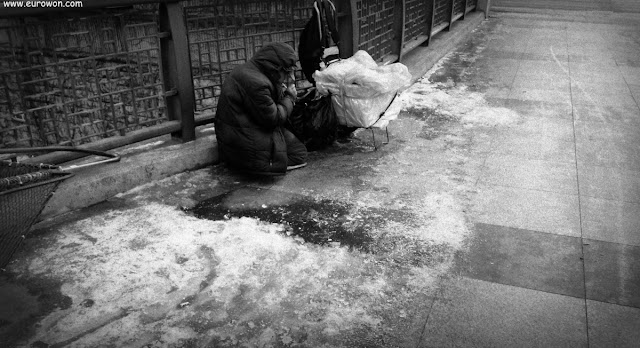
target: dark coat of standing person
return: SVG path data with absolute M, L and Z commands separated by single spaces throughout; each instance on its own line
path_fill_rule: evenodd
M 218 102 L 215 120 L 216 133 L 220 157 L 221 160 L 231 167 L 255 174 L 270 175 L 285 174 L 288 169 L 294 169 L 306 165 L 307 149 L 291 132 L 283 127 L 292 111 L 297 97 L 293 77 L 296 61 L 296 54 L 292 47 L 283 43 L 269 43 L 260 48 L 249 61 L 233 70 L 224 81 Z

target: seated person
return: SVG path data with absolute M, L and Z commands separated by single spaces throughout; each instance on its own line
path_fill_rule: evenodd
M 284 125 L 292 111 L 295 102 L 297 98 L 293 74 L 296 62 L 296 55 L 292 47 L 283 43 L 268 43 L 258 50 L 248 62 L 235 68 L 225 79 L 219 98 L 214 122 L 221 161 L 230 166 L 247 172 L 264 175 L 283 175 L 289 170 L 306 166 L 307 149 Z

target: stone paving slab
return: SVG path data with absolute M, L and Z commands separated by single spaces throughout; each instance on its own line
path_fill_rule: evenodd
M 577 148 L 576 152 L 578 164 L 586 166 L 596 166 L 612 168 L 620 170 L 633 171 L 640 172 L 640 153 L 632 146 L 625 146 L 625 143 L 620 143 L 615 141 L 595 140 L 591 140 L 578 137 Z
M 568 163 L 575 163 L 575 150 L 572 142 L 563 141 L 550 137 L 543 136 L 533 137 L 522 137 L 517 134 L 507 134 L 495 139 L 493 147 L 493 153 L 498 154 L 516 156 L 526 159 L 550 161 Z
M 640 143 L 640 132 L 634 127 L 629 127 L 616 123 L 593 122 L 583 121 L 575 121 L 575 131 L 576 141 L 585 143 L 595 141 L 620 145 L 626 147 L 633 148 L 634 145 Z
M 612 200 L 601 199 L 583 196 L 581 199 L 582 230 L 584 238 L 636 246 L 640 246 L 640 218 L 640 204 L 634 203 L 628 203 Z
M 509 95 L 510 99 L 524 100 L 541 101 L 549 102 L 554 103 L 565 103 L 570 102 L 572 96 L 571 95 L 569 89 L 559 90 L 540 88 L 530 87 L 526 88 L 513 86 L 511 89 L 511 93 Z
M 554 75 L 558 75 L 564 77 L 566 77 L 569 64 L 567 61 L 553 60 L 555 61 L 545 61 L 529 60 L 528 56 L 525 54 L 520 62 L 519 67 L 519 71 L 525 71 L 529 74 L 533 74 L 545 76 Z M 539 52 L 539 48 L 533 49 L 537 52 Z
M 621 74 L 622 73 L 627 84 L 632 85 L 640 85 L 640 67 L 627 67 L 624 66 L 620 67 Z
M 485 162 L 485 166 L 480 175 L 480 183 L 488 185 L 495 185 L 538 190 L 573 195 L 577 195 L 578 191 L 577 178 L 577 173 L 575 165 L 571 163 L 555 162 L 540 160 L 531 160 L 508 156 L 490 155 Z
M 629 87 L 632 95 L 638 104 L 640 105 L 640 84 L 636 85 L 630 85 Z M 639 116 L 640 118 L 640 115 Z
M 578 196 L 529 189 L 495 186 L 479 185 L 474 207 L 475 214 L 472 218 L 472 221 L 550 233 L 577 237 L 581 236 L 580 227 L 579 201 Z
M 542 117 L 552 119 L 559 119 L 573 121 L 572 112 L 572 107 L 571 103 L 567 101 L 559 103 L 555 102 L 534 100 L 525 100 L 509 99 L 505 101 L 507 107 L 519 113 L 520 115 L 530 117 Z
M 517 74 L 511 85 L 516 88 L 541 89 L 545 89 L 555 91 L 559 93 L 570 93 L 571 87 L 570 79 L 565 74 L 559 74 L 532 72 L 527 70 L 519 69 Z
M 581 260 L 582 256 L 582 243 L 579 237 L 571 237 L 481 223 L 476 223 L 474 227 L 474 236 L 469 242 L 469 251 L 465 254 L 460 253 L 456 264 L 455 271 L 466 277 L 497 283 L 557 294 L 583 298 L 585 294 L 583 265 Z
M 600 122 L 616 124 L 631 127 L 640 127 L 640 108 L 636 105 L 625 104 L 623 105 L 591 105 L 577 104 L 573 106 L 573 114 L 577 122 L 585 121 L 586 122 Z
M 631 108 L 636 105 L 635 100 L 627 88 L 626 92 L 624 89 L 619 89 L 617 94 L 615 90 L 600 91 L 592 89 L 590 90 L 580 85 L 581 87 L 574 90 L 571 95 L 573 105 L 588 105 L 592 107 L 603 106 L 627 106 Z M 585 75 L 587 77 L 582 81 L 590 84 L 594 82 L 593 76 Z M 611 83 L 618 83 L 625 81 L 621 76 L 619 80 L 612 79 L 606 81 L 611 81 Z M 579 76 L 573 81 L 581 81 Z
M 570 297 L 462 277 L 452 279 L 444 283 L 442 293 L 434 303 L 419 347 L 587 347 L 587 336 L 584 300 Z
M 509 132 L 519 134 L 523 136 L 538 136 L 552 138 L 556 139 L 560 141 L 570 142 L 574 142 L 574 125 L 572 120 L 562 117 L 547 117 L 525 116 L 521 114 L 522 118 L 517 124 L 511 126 L 509 130 L 505 130 L 505 133 Z
M 615 200 L 630 203 L 640 203 L 640 172 L 618 168 L 584 165 L 580 164 L 578 174 L 580 190 L 580 194 L 584 196 L 604 199 Z
M 588 299 L 627 306 L 640 308 L 640 247 L 628 245 L 585 239 L 584 244 L 584 260 L 586 295 Z
M 622 306 L 595 301 L 587 300 L 587 312 L 590 347 L 597 348 L 607 348 L 611 347 L 630 348 L 636 347 L 640 341 L 640 330 L 637 329 L 640 327 L 640 309 L 636 308 Z
M 571 80 L 571 86 L 572 96 L 577 96 L 584 99 L 581 95 L 589 95 L 594 96 L 609 97 L 612 95 L 630 95 L 629 85 L 625 81 L 605 82 L 607 81 L 585 82 L 579 82 L 576 80 Z M 593 99 L 600 100 L 595 98 Z

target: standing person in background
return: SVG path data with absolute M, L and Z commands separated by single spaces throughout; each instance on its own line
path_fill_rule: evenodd
M 297 98 L 294 75 L 296 55 L 292 47 L 283 43 L 268 43 L 258 50 L 248 62 L 235 68 L 224 81 L 218 103 L 214 122 L 216 130 L 220 159 L 231 167 L 251 173 L 263 175 L 283 175 L 289 170 L 306 166 L 307 149 L 284 125 L 292 111 Z

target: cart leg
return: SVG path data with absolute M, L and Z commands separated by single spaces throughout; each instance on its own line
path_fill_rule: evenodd
M 375 139 L 375 133 L 373 128 L 372 127 L 368 128 L 371 130 L 372 134 L 373 141 L 374 147 L 374 151 L 377 151 L 377 145 Z
M 386 141 L 382 141 L 381 144 L 384 145 L 389 144 L 390 139 L 389 138 L 388 127 L 385 127 Z M 369 127 L 372 133 L 373 142 L 375 151 L 378 149 L 377 144 L 375 140 L 375 132 L 373 128 L 374 127 Z

